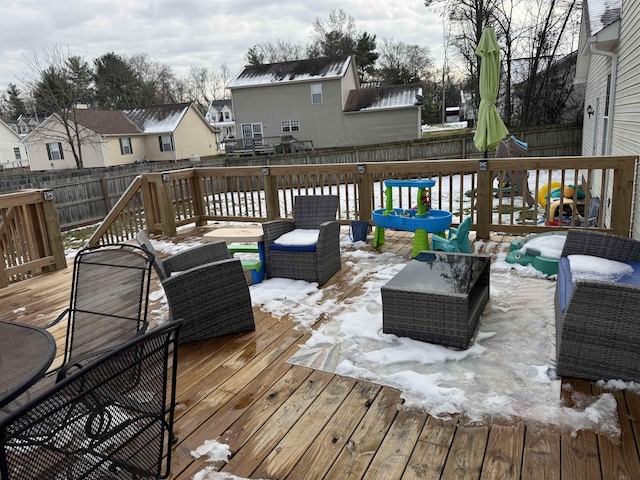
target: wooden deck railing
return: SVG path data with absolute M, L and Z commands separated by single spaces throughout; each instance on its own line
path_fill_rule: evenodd
M 11 283 L 25 279 L 47 271 L 53 271 L 66 268 L 66 261 L 52 190 L 35 190 L 35 189 L 0 195 L 0 288 L 5 287 Z
M 240 221 L 260 222 L 293 216 L 293 200 L 296 195 L 339 194 L 341 198 L 339 218 L 344 225 L 353 220 L 371 220 L 373 210 L 384 207 L 384 178 L 433 178 L 437 184 L 432 190 L 432 208 L 452 211 L 455 225 L 466 216 L 472 217 L 475 230 L 480 238 L 488 238 L 491 231 L 517 234 L 536 233 L 568 227 L 595 228 L 629 237 L 631 222 L 634 166 L 637 158 L 628 156 L 604 157 L 516 158 L 477 160 L 430 160 L 349 164 L 214 168 L 195 168 L 169 172 L 145 174 L 130 187 L 89 241 L 90 245 L 132 239 L 137 230 L 143 228 L 152 233 L 174 236 L 178 227 L 190 224 L 203 225 L 210 221 Z M 581 204 L 587 209 L 591 199 L 597 195 L 602 205 L 595 227 L 581 226 L 578 217 L 571 217 L 568 224 L 553 226 L 538 222 L 547 214 L 536 198 L 541 189 L 563 188 L 570 185 L 578 185 L 587 197 L 578 199 L 578 189 L 574 189 L 574 196 L 561 201 L 560 211 L 570 203 Z M 410 209 L 416 204 L 416 189 L 403 188 L 398 192 L 395 207 Z M 527 203 L 525 197 L 516 194 L 513 180 L 519 173 L 527 180 L 533 202 Z M 511 179 L 511 190 L 502 187 Z

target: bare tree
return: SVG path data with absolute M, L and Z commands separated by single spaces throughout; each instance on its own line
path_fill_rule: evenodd
M 413 45 L 392 39 L 384 38 L 379 48 L 379 53 L 377 74 L 380 81 L 391 84 L 402 84 L 428 81 L 432 76 L 433 60 L 430 54 L 429 48 L 425 46 Z
M 250 48 L 245 56 L 246 61 L 250 65 L 258 65 L 266 63 L 277 63 L 298 60 L 307 58 L 307 47 L 300 43 L 291 41 L 287 39 L 276 39 L 275 41 L 264 42 L 256 44 Z
M 78 104 L 86 102 L 90 95 L 91 87 L 91 69 L 88 63 L 78 56 L 73 54 L 67 49 L 55 45 L 45 49 L 41 59 L 36 52 L 24 57 L 28 72 L 21 80 L 27 90 L 31 92 L 38 106 L 48 114 L 58 119 L 61 128 L 55 128 L 53 122 L 49 125 L 43 123 L 31 134 L 49 142 L 58 142 L 68 146 L 72 153 L 76 164 L 79 169 L 83 168 L 82 148 L 88 144 L 100 142 L 89 129 L 78 123 L 76 113 Z
M 538 118 L 538 114 L 545 103 L 549 101 L 549 95 L 558 91 L 558 85 L 551 85 L 565 74 L 558 75 L 558 68 L 551 68 L 562 58 L 571 53 L 572 43 L 570 30 L 575 24 L 574 20 L 577 12 L 577 0 L 537 0 L 527 3 L 528 31 L 528 41 L 525 60 L 525 64 L 527 68 L 525 81 L 519 90 L 519 102 L 521 107 L 519 113 L 520 125 L 533 125 L 545 122 L 549 119 Z M 556 98 L 556 103 L 561 100 Z M 571 92 L 569 87 L 567 94 Z
M 188 77 L 177 82 L 175 94 L 182 101 L 192 102 L 201 113 L 205 114 L 212 101 L 224 99 L 230 97 L 227 87 L 231 76 L 227 64 L 223 62 L 218 70 L 210 70 L 204 67 L 191 66 Z

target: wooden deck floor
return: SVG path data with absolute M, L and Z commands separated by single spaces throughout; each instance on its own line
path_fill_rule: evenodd
M 294 322 L 285 318 L 279 320 L 255 309 L 256 331 L 180 346 L 179 358 L 178 401 L 175 429 L 179 442 L 174 446 L 170 479 L 188 479 L 206 467 L 212 466 L 240 477 L 274 479 L 479 479 L 640 479 L 640 395 L 616 391 L 622 433 L 620 440 L 581 430 L 576 437 L 546 428 L 533 429 L 520 423 L 467 424 L 460 420 L 441 421 L 423 412 L 403 410 L 398 390 L 285 363 L 310 335 L 296 329 Z M 45 326 L 67 306 L 72 269 L 37 277 L 0 290 L 0 318 Z M 233 454 L 228 464 L 212 464 L 193 457 L 190 452 L 212 439 L 228 444 Z M 382 250 L 410 256 L 412 233 L 392 232 Z M 360 293 L 348 284 L 349 268 L 345 266 L 328 284 L 338 286 L 340 301 Z M 598 389 L 592 382 L 567 379 L 580 391 L 597 393 Z M 181 233 L 181 239 L 201 235 L 202 230 L 195 229 Z M 62 350 L 64 330 L 62 326 L 53 331 Z

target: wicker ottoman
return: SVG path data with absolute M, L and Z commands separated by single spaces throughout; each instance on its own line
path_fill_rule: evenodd
M 383 332 L 439 344 L 462 348 L 467 348 L 489 297 L 490 256 L 456 253 L 426 252 L 421 253 L 393 278 L 381 288 L 383 311 Z

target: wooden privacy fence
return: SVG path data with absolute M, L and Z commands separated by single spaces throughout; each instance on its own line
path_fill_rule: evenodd
M 345 225 L 354 220 L 371 220 L 373 209 L 384 208 L 384 179 L 432 178 L 437 181 L 432 191 L 431 207 L 452 212 L 455 224 L 470 215 L 479 238 L 487 239 L 492 231 L 519 234 L 536 233 L 570 227 L 595 228 L 625 236 L 630 234 L 633 180 L 636 157 L 624 156 L 602 157 L 547 157 L 499 158 L 483 160 L 429 160 L 348 164 L 213 168 L 195 168 L 169 172 L 144 174 L 135 180 L 90 239 L 89 245 L 131 240 L 139 229 L 144 229 L 155 234 L 174 236 L 178 227 L 190 224 L 204 225 L 209 221 L 230 221 L 261 222 L 281 218 L 292 218 L 294 196 L 299 195 L 340 194 L 339 220 Z M 565 223 L 555 226 L 540 220 L 547 218 L 550 202 L 537 202 L 540 190 L 563 190 L 569 186 L 577 186 L 570 197 L 560 197 L 560 212 L 572 205 L 582 205 L 582 216 L 574 215 Z M 409 209 L 416 205 L 417 189 L 401 188 L 394 197 L 395 207 Z M 599 209 L 596 220 L 589 226 L 582 217 L 595 196 L 603 207 Z M 521 187 L 529 190 L 533 202 L 528 202 L 511 181 L 519 176 L 526 179 Z
M 53 194 L 51 190 L 34 189 L 4 195 L 0 195 L 0 288 L 16 281 L 22 280 L 44 272 L 67 268 Z

